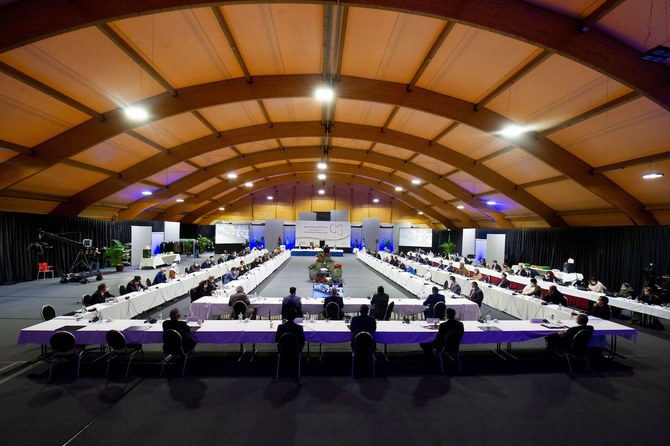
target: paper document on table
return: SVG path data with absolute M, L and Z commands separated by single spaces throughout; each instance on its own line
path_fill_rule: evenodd
M 127 327 L 124 331 L 145 331 L 152 327 L 150 326 L 152 325 L 134 325 L 136 326 L 131 326 Z
M 564 329 L 568 327 L 566 326 L 561 324 L 555 323 L 542 323 L 541 325 L 546 328 L 553 329 Z

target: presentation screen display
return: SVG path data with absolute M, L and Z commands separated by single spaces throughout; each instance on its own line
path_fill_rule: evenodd
M 245 240 L 249 241 L 249 224 L 216 224 L 215 237 L 215 244 L 242 244 Z
M 399 230 L 399 245 L 402 246 L 422 247 L 431 248 L 432 246 L 432 229 L 428 228 L 405 228 L 401 227 Z
M 307 221 L 296 221 L 296 245 L 309 245 L 311 242 L 318 246 L 320 241 L 324 241 L 330 247 L 350 247 L 351 227 L 350 222 Z

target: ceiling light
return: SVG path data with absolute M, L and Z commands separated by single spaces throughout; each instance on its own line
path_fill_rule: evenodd
M 378 198 L 374 198 L 373 201 L 373 203 L 379 203 L 379 199 Z
M 219 210 L 221 211 L 225 211 L 225 207 L 220 207 Z
M 413 179 L 411 182 L 412 184 L 417 185 L 421 184 L 421 180 L 417 179 Z
M 234 173 L 230 173 L 226 176 L 230 179 L 236 179 L 237 177 L 238 176 Z
M 182 203 L 184 202 L 184 199 L 179 198 L 175 200 L 177 201 L 175 202 Z
M 147 190 L 141 192 L 143 196 L 148 196 L 152 195 L 152 192 Z
M 315 96 L 319 101 L 324 102 L 331 102 L 334 97 L 334 92 L 332 88 L 328 87 L 319 87 L 315 92 Z
M 488 201 L 485 203 L 490 206 L 493 206 L 497 204 L 497 202 L 492 200 Z
M 147 120 L 149 116 L 147 111 L 139 107 L 131 106 L 124 109 L 126 116 L 130 119 L 138 121 L 142 121 Z
M 525 127 L 517 125 L 510 125 L 505 128 L 500 132 L 501 136 L 510 137 L 516 137 L 528 131 L 529 131 L 529 129 Z
M 253 183 L 251 182 L 246 182 L 244 185 L 247 187 L 253 187 Z
M 396 192 L 399 192 L 403 190 L 403 188 L 399 186 L 396 186 L 395 189 Z
M 320 180 L 325 180 L 327 178 L 326 174 L 325 174 L 321 173 L 323 174 L 318 174 L 317 178 Z
M 455 207 L 457 207 L 457 209 L 463 209 L 466 207 L 463 205 L 459 205 Z
M 664 174 L 660 172 L 649 172 L 642 175 L 643 180 L 644 179 L 655 179 L 660 178 L 664 176 Z
M 318 194 L 323 195 L 325 194 L 325 190 L 323 189 L 319 189 L 318 192 Z
M 659 45 L 651 49 L 650 49 L 641 55 L 640 59 L 644 61 L 655 62 L 659 63 L 664 61 L 670 57 L 670 47 Z
M 326 162 L 320 162 L 318 163 L 317 164 L 317 168 L 321 170 L 327 169 L 328 165 Z
M 418 215 L 424 215 L 424 212 L 422 211 L 418 211 Z
M 273 200 L 273 196 L 269 195 L 271 196 L 267 196 L 268 201 L 269 200 Z

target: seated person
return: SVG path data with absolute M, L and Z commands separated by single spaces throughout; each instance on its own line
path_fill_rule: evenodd
M 220 264 L 225 262 L 226 260 L 226 254 L 221 254 L 221 256 L 217 260 L 217 264 Z
M 297 312 L 295 308 L 292 307 L 287 310 L 285 317 L 287 321 L 279 325 L 276 332 L 275 338 L 275 342 L 278 343 L 281 337 L 284 333 L 291 333 L 297 337 L 299 345 L 299 351 L 303 350 L 305 342 L 304 330 L 302 326 L 294 322 L 298 316 Z
M 182 346 L 185 352 L 187 353 L 193 350 L 197 343 L 190 335 L 191 330 L 187 323 L 179 320 L 181 316 L 178 308 L 173 308 L 170 312 L 170 318 L 162 323 L 163 331 L 166 331 L 172 329 L 176 330 L 182 336 Z M 164 353 L 165 351 L 165 345 L 164 347 Z
M 542 298 L 543 301 L 551 304 L 567 306 L 567 298 L 559 291 L 555 285 L 551 285 L 549 288 L 549 292 L 544 296 Z
M 479 288 L 478 283 L 473 281 L 471 290 L 468 296 L 468 299 L 478 304 L 479 307 L 481 307 L 484 298 L 483 293 L 483 291 Z
M 354 316 L 351 320 L 350 327 L 352 334 L 352 349 L 353 347 L 353 340 L 357 334 L 364 331 L 370 333 L 374 337 L 376 330 L 376 321 L 374 317 L 369 316 L 369 309 L 367 305 L 363 304 L 360 308 L 358 316 Z M 376 345 L 373 344 L 373 349 L 376 349 Z
M 449 261 L 449 263 L 447 267 L 446 266 L 446 271 L 451 273 L 456 271 L 456 268 L 454 266 L 452 261 Z
M 554 271 L 547 271 L 545 275 L 545 281 L 553 283 L 560 283 L 561 281 L 557 278 L 553 272 Z
M 511 267 L 506 263 L 504 263 L 502 268 L 502 272 L 508 273 L 513 273 L 513 271 Z
M 622 284 L 619 291 L 619 296 L 621 297 L 630 298 L 634 294 L 634 290 L 632 286 L 628 283 L 622 283 Z
M 589 291 L 596 292 L 600 293 L 607 290 L 607 288 L 600 282 L 594 277 L 591 277 L 589 283 L 587 287 Z
M 444 264 L 443 260 L 440 260 L 440 262 L 438 266 L 439 271 L 440 270 L 444 270 L 446 269 L 446 265 Z
M 334 302 L 338 305 L 340 310 L 336 318 L 330 318 L 333 319 L 341 320 L 344 316 L 343 309 L 344 305 L 343 298 L 338 295 L 338 289 L 332 286 L 330 295 L 324 299 L 323 308 L 323 315 L 327 320 L 329 317 L 326 311 L 326 307 L 330 302 Z
M 104 303 L 109 299 L 115 297 L 109 293 L 108 288 L 105 283 L 100 283 L 97 288 L 97 289 L 91 296 L 90 304 L 92 305 Z
M 222 281 L 224 285 L 229 283 L 237 279 L 238 275 L 238 271 L 236 267 L 234 267 L 224 275 Z
M 409 263 L 406 269 L 406 273 L 407 272 L 411 274 L 416 275 L 416 271 L 412 265 L 410 264 Z
M 136 275 L 132 280 L 127 283 L 126 288 L 126 292 L 129 293 L 147 289 L 147 288 L 142 282 L 142 280 L 140 276 Z
M 233 260 L 237 257 L 237 255 L 236 251 L 233 251 L 227 256 L 226 261 Z
M 154 279 L 152 283 L 152 285 L 167 283 L 166 268 L 162 267 L 156 274 Z
M 246 274 L 249 270 L 246 265 L 244 261 L 240 261 L 240 265 L 238 266 L 239 276 Z
M 601 319 L 609 320 L 611 317 L 611 310 L 608 304 L 609 300 L 607 296 L 599 296 L 597 302 L 593 306 L 590 315 L 597 317 Z
M 445 296 L 439 293 L 438 288 L 434 286 L 432 289 L 432 294 L 428 295 L 426 299 L 423 303 L 425 308 L 424 313 L 425 318 L 431 318 L 435 317 L 434 312 L 434 307 L 436 303 L 441 302 L 445 302 Z
M 470 274 L 464 263 L 461 263 L 459 267 L 456 272 L 458 274 L 467 277 L 469 277 L 469 273 Z
M 202 265 L 202 269 L 206 269 L 211 268 L 215 265 L 213 256 L 209 256 L 203 263 Z
M 178 264 L 175 262 L 171 264 L 171 265 L 168 277 L 170 278 L 168 279 L 174 279 L 182 276 L 179 270 Z
M 404 263 L 400 262 L 398 266 L 399 269 L 403 271 L 406 271 L 407 269 L 406 265 Z
M 498 284 L 498 287 L 503 288 L 505 289 L 510 288 L 511 284 L 509 280 L 507 278 L 507 274 L 503 272 L 501 275 L 501 280 Z
M 389 300 L 389 295 L 384 292 L 384 286 L 378 286 L 377 291 L 372 297 L 370 301 L 370 305 L 372 306 L 372 316 L 377 320 L 384 320 L 388 306 Z
M 244 302 L 247 306 L 246 312 L 243 318 L 247 318 L 256 319 L 256 309 L 250 307 L 251 304 L 249 299 L 242 286 L 238 286 L 235 293 L 232 293 L 229 298 L 229 301 L 228 305 L 232 308 L 236 302 L 240 301 Z M 235 318 L 234 310 L 231 310 L 231 318 Z
M 452 274 L 449 277 L 450 284 L 449 282 L 449 288 L 448 286 L 449 291 L 458 296 L 460 296 L 462 289 L 461 291 L 461 286 L 457 283 L 455 278 Z
M 479 280 L 479 281 L 483 280 L 483 276 L 478 268 L 475 268 L 473 273 L 471 277 L 474 280 Z
M 437 333 L 435 339 L 432 343 L 425 343 L 419 344 L 424 351 L 429 352 L 434 349 L 434 350 L 441 351 L 444 345 L 444 342 L 447 334 L 454 330 L 464 332 L 464 324 L 456 319 L 456 311 L 452 308 L 447 308 L 446 313 L 446 321 L 441 323 Z
M 297 296 L 297 291 L 296 287 L 289 287 L 289 295 L 285 296 L 282 301 L 282 305 L 281 310 L 282 319 L 287 319 L 288 312 L 291 308 L 295 309 L 296 317 L 303 317 L 302 308 L 301 297 Z
M 498 272 L 502 272 L 502 268 L 501 267 L 498 263 L 497 260 L 493 260 L 492 264 L 490 265 L 490 269 L 494 270 Z
M 547 341 L 547 347 L 546 351 L 549 353 L 553 352 L 558 347 L 568 349 L 571 345 L 575 335 L 581 330 L 589 327 L 593 331 L 593 326 L 588 326 L 588 315 L 581 313 L 576 318 L 577 325 L 566 330 L 560 333 L 555 333 L 550 335 L 545 338 Z
M 532 277 L 531 271 L 530 267 L 526 266 L 522 263 L 520 263 L 519 266 L 520 267 L 519 270 L 518 275 L 522 277 Z
M 541 287 L 538 285 L 536 279 L 532 278 L 528 284 L 524 288 L 522 292 L 522 294 L 528 296 L 538 298 L 540 298 L 542 293 Z
M 206 286 L 207 282 L 206 280 L 202 280 L 194 290 L 192 296 L 192 301 L 198 300 L 199 299 L 205 296 L 210 296 Z
M 201 269 L 201 267 L 198 261 L 195 261 L 191 267 L 191 271 L 193 272 L 200 271 Z
M 213 275 L 209 275 L 208 279 L 206 280 L 205 287 L 206 295 L 210 296 L 214 295 L 216 290 L 220 288 L 219 287 L 215 282 L 215 276 Z

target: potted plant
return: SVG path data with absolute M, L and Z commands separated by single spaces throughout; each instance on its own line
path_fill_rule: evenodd
M 453 243 L 450 239 L 446 242 L 439 246 L 442 249 L 443 253 L 443 257 L 447 257 L 452 253 L 455 251 L 455 243 Z
M 203 253 L 207 251 L 212 242 L 209 238 L 204 236 L 200 236 L 197 240 L 199 251 Z
M 185 254 L 188 255 L 192 255 L 193 249 L 193 240 L 185 240 L 184 242 Z
M 106 248 L 105 252 L 105 256 L 107 264 L 115 267 L 118 272 L 124 271 L 124 265 L 123 260 L 127 253 L 130 249 L 130 243 L 123 244 L 118 240 L 114 239 L 112 246 Z

